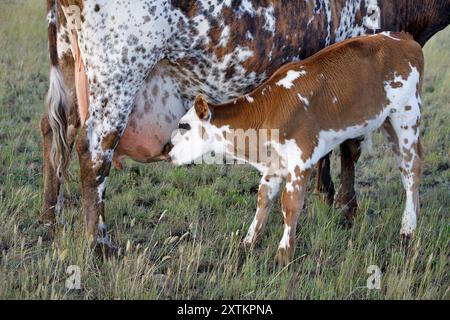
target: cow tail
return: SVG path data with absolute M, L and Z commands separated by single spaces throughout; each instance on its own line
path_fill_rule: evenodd
M 50 160 L 54 168 L 59 179 L 68 176 L 67 173 L 70 155 L 70 150 L 67 138 L 68 119 L 67 112 L 67 96 L 63 76 L 59 64 L 57 48 L 57 0 L 47 0 L 48 39 L 49 51 L 51 66 L 49 82 L 49 88 L 46 99 L 46 105 L 48 116 L 49 124 L 53 133 L 52 138 L 52 143 L 50 155 Z

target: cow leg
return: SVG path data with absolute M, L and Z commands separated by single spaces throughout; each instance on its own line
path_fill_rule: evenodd
M 82 127 L 77 143 L 77 149 L 80 165 L 80 173 L 82 193 L 82 205 L 86 227 L 86 233 L 91 243 L 95 244 L 94 239 L 100 244 L 104 244 L 108 247 L 108 243 L 105 231 L 104 203 L 105 189 L 109 173 L 111 162 L 110 157 L 104 155 L 94 161 L 92 153 L 90 150 L 90 143 L 86 127 Z M 111 143 L 104 143 L 104 148 L 112 148 Z
M 336 203 L 336 207 L 342 210 L 345 220 L 345 224 L 351 224 L 352 221 L 357 209 L 357 201 L 354 187 L 355 183 L 355 166 L 361 154 L 360 145 L 361 141 L 359 138 L 346 141 L 340 145 L 341 159 L 341 163 L 340 184 L 335 201 Z
M 86 231 L 89 242 L 94 245 L 97 244 L 99 249 L 104 249 L 107 255 L 110 251 L 111 247 L 106 233 L 104 209 L 105 192 L 113 156 L 119 141 L 127 124 L 128 117 L 130 112 L 133 101 L 131 97 L 122 96 L 117 91 L 104 87 L 99 92 L 96 86 L 90 92 L 90 115 L 80 132 L 77 142 L 77 149 L 80 165 L 80 171 L 82 194 L 82 204 L 86 227 Z M 109 92 L 108 98 L 100 94 L 104 92 Z M 102 83 L 112 83 L 106 80 Z M 136 86 L 136 91 L 139 87 L 140 86 Z M 134 96 L 136 92 L 132 92 Z
M 64 198 L 64 194 L 63 179 L 58 178 L 57 174 L 50 160 L 50 153 L 52 145 L 52 131 L 49 124 L 47 115 L 45 112 L 41 117 L 40 124 L 41 136 L 43 147 L 43 154 L 44 194 L 42 214 L 39 219 L 40 222 L 47 226 L 51 227 L 55 224 L 58 216 L 63 223 L 62 213 Z M 68 134 L 68 140 L 71 151 L 72 150 L 78 128 L 78 121 L 74 120 L 73 122 L 69 122 Z
M 58 216 L 63 223 L 62 211 L 64 198 L 63 193 L 63 179 L 58 178 L 56 171 L 51 162 L 51 152 L 53 136 L 47 113 L 43 113 L 40 120 L 40 125 L 41 137 L 43 148 L 43 153 L 44 195 L 42 212 L 39 221 L 45 225 L 53 227 Z M 61 59 L 59 63 L 64 80 L 68 102 L 67 106 L 68 116 L 68 120 L 67 139 L 70 150 L 72 150 L 80 124 L 77 107 L 74 86 L 74 62 L 72 57 L 68 55 Z
M 258 193 L 258 201 L 257 210 L 253 221 L 244 240 L 244 247 L 251 248 L 255 244 L 260 237 L 263 232 L 268 219 L 268 215 L 273 198 L 278 194 L 279 188 L 281 182 L 281 178 L 277 176 L 272 176 L 266 175 L 262 177 Z
M 172 32 L 164 28 L 167 16 L 161 15 L 161 19 L 148 21 L 148 16 L 141 14 L 142 6 L 136 1 L 123 2 L 111 1 L 106 5 L 91 3 L 85 5 L 82 12 L 83 17 L 78 36 L 79 47 L 83 49 L 82 55 L 89 86 L 89 113 L 85 124 L 81 130 L 77 143 L 77 149 L 80 161 L 80 172 L 82 188 L 82 205 L 85 218 L 87 236 L 92 244 L 98 244 L 102 247 L 108 248 L 105 226 L 104 203 L 106 186 L 113 156 L 119 141 L 126 127 L 131 110 L 138 91 L 143 84 L 146 77 L 152 70 L 156 63 L 161 60 L 166 52 L 165 44 Z M 129 12 L 133 21 L 126 29 L 121 28 L 122 21 L 117 14 L 121 12 Z
M 306 187 L 310 176 L 311 170 L 305 170 L 307 171 L 290 173 L 287 178 L 285 189 L 282 195 L 282 209 L 284 220 L 284 229 L 283 236 L 278 249 L 277 261 L 279 265 L 287 265 L 292 259 L 295 252 L 295 241 L 297 221 L 300 212 L 303 206 L 304 196 L 306 191 Z
M 318 161 L 316 168 L 317 172 L 315 178 L 315 186 L 314 193 L 320 196 L 321 199 L 326 202 L 330 205 L 332 205 L 335 193 L 334 185 L 332 180 L 330 170 L 331 172 L 330 163 L 330 157 L 332 153 L 331 152 Z
M 40 124 L 41 136 L 43 148 L 44 195 L 42 212 L 39 221 L 49 227 L 53 227 L 56 222 L 56 215 L 60 213 L 62 205 L 61 203 L 62 199 L 60 195 L 60 201 L 58 201 L 58 197 L 62 192 L 62 180 L 58 178 L 56 171 L 50 161 L 50 153 L 52 145 L 52 132 L 47 115 L 45 112 L 41 117 Z

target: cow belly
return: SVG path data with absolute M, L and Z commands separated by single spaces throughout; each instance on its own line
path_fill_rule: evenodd
M 164 63 L 160 63 L 154 69 L 147 79 L 145 83 L 138 92 L 132 112 L 130 115 L 127 126 L 116 150 L 114 158 L 114 164 L 117 168 L 122 166 L 122 160 L 127 157 L 139 162 L 147 163 L 164 159 L 162 152 L 165 145 L 170 142 L 171 134 L 177 127 L 179 119 L 185 114 L 186 110 L 178 93 L 177 83 L 173 77 L 169 74 L 168 66 Z

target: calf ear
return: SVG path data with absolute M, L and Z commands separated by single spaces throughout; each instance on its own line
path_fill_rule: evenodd
M 197 114 L 200 119 L 203 120 L 208 118 L 209 109 L 208 104 L 204 96 L 202 95 L 198 95 L 195 100 L 194 106 Z

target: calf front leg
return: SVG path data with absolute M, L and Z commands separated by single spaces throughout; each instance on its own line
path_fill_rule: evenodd
M 309 169 L 304 171 L 296 170 L 296 172 L 289 173 L 287 178 L 285 190 L 282 195 L 282 209 L 284 220 L 284 229 L 283 236 L 279 245 L 277 260 L 279 265 L 286 265 L 291 261 L 294 255 L 296 243 L 295 244 L 296 229 L 298 217 L 303 205 L 307 182 L 309 181 L 311 170 Z
M 261 236 L 264 230 L 268 217 L 273 198 L 278 194 L 279 188 L 281 181 L 280 177 L 276 176 L 264 175 L 261 180 L 258 193 L 258 203 L 256 213 L 253 221 L 244 240 L 244 246 L 251 249 L 254 245 Z

